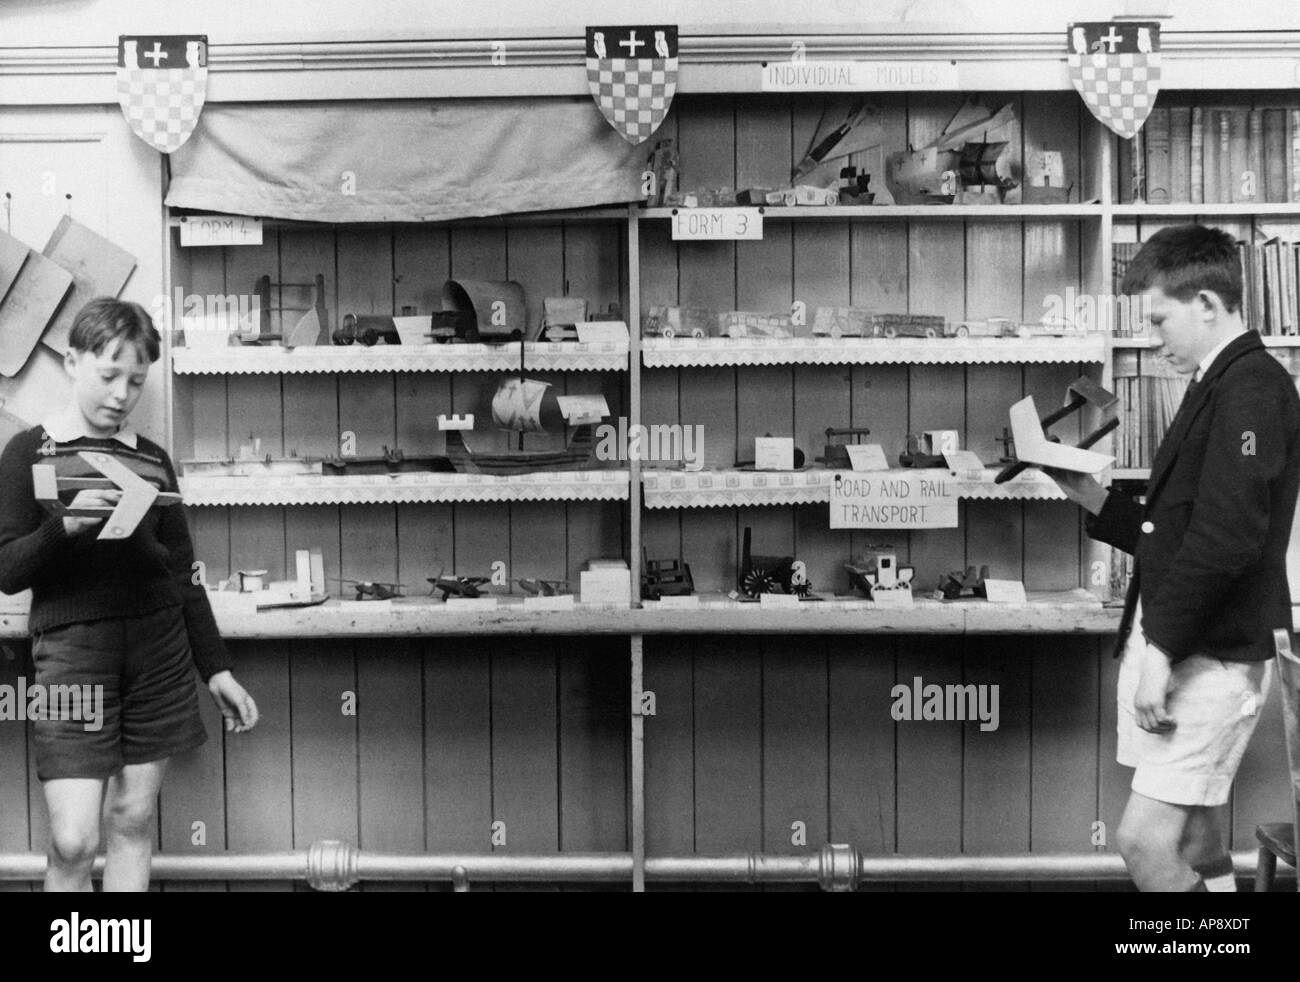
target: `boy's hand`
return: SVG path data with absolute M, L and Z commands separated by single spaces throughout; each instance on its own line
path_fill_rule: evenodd
M 1166 712 L 1166 702 L 1172 671 L 1169 659 L 1160 649 L 1147 643 L 1139 667 L 1139 681 L 1134 700 L 1137 719 L 1141 728 L 1151 733 L 1167 733 L 1175 728 L 1175 720 Z
M 72 508 L 103 507 L 113 509 L 121 499 L 122 491 L 113 489 L 82 489 L 67 507 Z M 107 515 L 102 517 L 84 516 L 64 516 L 63 523 L 67 534 L 74 535 L 98 525 L 104 521 Z
M 1056 468 L 1042 467 L 1042 471 L 1053 480 L 1067 497 L 1078 504 L 1093 515 L 1099 514 L 1105 502 L 1107 493 L 1097 480 L 1086 474 Z
M 224 718 L 226 730 L 241 733 L 252 729 L 258 721 L 258 711 L 254 700 L 234 678 L 229 670 L 214 674 L 208 681 L 209 690 Z

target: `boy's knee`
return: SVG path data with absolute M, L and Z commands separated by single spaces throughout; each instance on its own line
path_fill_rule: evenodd
M 98 829 L 93 826 L 81 828 L 70 825 L 52 828 L 50 838 L 50 858 L 63 865 L 74 865 L 93 861 L 99 844 Z
M 143 800 L 120 799 L 112 803 L 106 817 L 111 834 L 132 838 L 151 838 L 155 832 L 155 818 L 156 812 L 154 798 Z

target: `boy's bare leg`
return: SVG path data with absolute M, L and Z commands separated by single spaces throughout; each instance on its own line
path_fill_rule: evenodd
M 143 892 L 148 888 L 152 850 L 157 833 L 156 818 L 157 800 L 167 763 L 165 759 L 141 764 L 125 765 L 119 773 L 108 780 L 108 791 L 104 804 L 104 822 L 107 844 L 103 886 L 105 892 Z
M 1137 792 L 1131 792 L 1119 829 L 1118 842 L 1128 870 L 1140 891 L 1187 891 L 1197 884 L 1198 877 L 1180 851 L 1192 806 L 1176 805 L 1150 798 Z
M 1221 817 L 1226 806 L 1201 806 L 1190 809 L 1180 849 L 1181 854 L 1191 867 L 1195 867 L 1219 858 L 1224 854 Z
M 92 892 L 91 872 L 99 840 L 100 810 L 104 787 L 103 780 L 87 778 L 64 778 L 43 782 L 43 790 L 50 822 L 50 841 L 44 887 L 47 892 Z

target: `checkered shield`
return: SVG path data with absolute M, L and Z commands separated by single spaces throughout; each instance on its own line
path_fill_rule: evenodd
M 207 36 L 120 36 L 119 41 L 117 85 L 120 106 L 133 132 L 156 149 L 169 154 L 185 143 L 194 129 L 205 101 L 207 73 Z
M 667 113 L 675 91 L 678 66 L 678 38 L 676 26 L 587 27 L 586 61 L 589 86 L 596 103 L 607 120 L 628 142 L 634 145 L 642 143 L 658 129 Z
M 1074 23 L 1068 29 L 1069 58 L 1068 62 L 1071 81 L 1092 113 L 1099 121 L 1122 137 L 1130 139 L 1136 136 L 1153 108 L 1160 85 L 1159 22 L 1124 22 Z

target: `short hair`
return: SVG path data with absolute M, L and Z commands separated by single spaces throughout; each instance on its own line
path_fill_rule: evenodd
M 140 304 L 105 296 L 92 299 L 83 306 L 74 319 L 69 338 L 70 346 L 75 350 L 100 355 L 111 343 L 119 340 L 134 345 L 138 353 L 144 355 L 149 363 L 157 361 L 160 355 L 161 339 L 148 312 Z
M 1161 229 L 1146 241 L 1131 262 L 1120 289 L 1126 296 L 1157 287 L 1170 297 L 1184 303 L 1189 302 L 1202 290 L 1217 293 L 1227 311 L 1234 312 L 1241 308 L 1243 289 L 1241 260 L 1236 241 L 1223 230 L 1195 224 L 1188 224 Z

